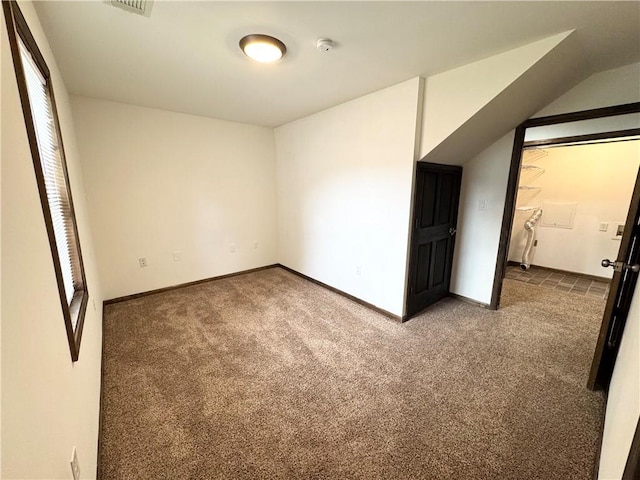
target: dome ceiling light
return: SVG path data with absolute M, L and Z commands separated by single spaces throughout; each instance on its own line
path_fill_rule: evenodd
M 242 38 L 239 43 L 241 50 L 250 58 L 258 62 L 265 63 L 270 63 L 279 60 L 285 55 L 287 50 L 285 44 L 276 38 L 262 34 L 251 34 Z

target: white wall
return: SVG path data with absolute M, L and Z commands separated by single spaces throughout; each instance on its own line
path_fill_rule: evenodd
M 450 290 L 454 293 L 486 304 L 490 302 L 497 255 L 510 161 L 510 155 L 504 154 L 511 151 L 514 139 L 514 133 L 510 132 L 483 152 L 463 165 L 463 170 L 456 242 Z M 486 210 L 480 210 L 480 201 L 485 201 Z
M 101 308 L 103 298 L 98 280 L 85 202 L 85 194 L 74 137 L 74 127 L 67 92 L 31 3 L 20 2 L 20 6 L 51 71 L 66 154 L 90 298 L 81 344 L 79 360 L 72 364 L 65 329 L 51 255 L 37 188 L 9 47 L 4 15 L 1 22 L 2 134 L 1 210 L 2 240 L 1 264 L 3 280 L 1 288 L 2 324 L 1 328 L 2 384 L 1 414 L 2 418 L 2 479 L 67 479 L 71 477 L 69 464 L 72 446 L 76 446 L 84 478 L 95 478 L 97 452 L 101 349 Z
M 7 87 L 3 85 L 5 82 L 5 75 L 1 73 L 5 70 L 6 64 L 4 58 L 8 50 L 8 40 L 6 30 L 6 25 L 0 27 L 0 125 L 0 478 L 2 478 L 2 310 L 2 264 L 1 260 L 2 242 L 2 224 L 1 220 L 2 206 L 2 161 L 5 151 L 2 139 L 4 130 L 2 126 L 4 115 L 1 114 L 4 110 L 3 105 L 4 92 Z M 4 25 L 4 13 L 0 13 L 0 22 Z M 9 72 L 12 70 L 7 68 Z
M 620 480 L 622 476 L 637 423 L 640 416 L 640 281 L 636 287 L 617 358 L 608 397 L 599 472 L 598 478 L 602 480 Z
M 463 165 L 463 182 L 460 199 L 465 201 L 460 208 L 458 224 L 458 233 L 450 291 L 487 305 L 490 301 L 501 224 L 501 217 L 504 205 L 508 172 L 513 144 L 503 137 L 477 156 Z M 626 80 L 635 67 L 628 66 L 593 75 L 547 106 L 540 112 L 564 113 L 631 102 L 640 100 L 640 88 Z M 492 215 L 479 214 L 478 205 L 490 192 L 494 192 L 496 204 L 489 203 L 487 209 L 491 209 Z M 487 175 L 483 167 L 483 159 L 487 159 L 501 166 L 495 166 L 495 175 Z M 474 245 L 476 237 L 486 238 L 484 248 L 463 248 L 458 245 Z M 496 221 L 496 214 L 500 211 L 500 220 Z M 509 135 L 513 138 L 513 130 Z
M 405 279 L 413 173 L 416 153 L 415 144 L 421 80 L 417 78 L 279 127 L 275 130 L 277 159 L 279 226 L 279 261 L 286 266 L 373 304 L 396 315 L 402 315 L 404 310 Z
M 275 151 L 272 129 L 81 97 L 71 96 L 79 147 L 82 157 L 100 272 L 105 298 L 112 298 L 276 263 L 277 222 L 275 172 Z M 137 260 L 146 257 L 148 266 L 141 269 Z M 174 251 L 180 251 L 181 261 L 173 261 Z M 236 245 L 236 252 L 231 252 L 231 244 Z
M 530 163 L 546 170 L 541 176 L 537 170 L 522 170 L 520 177 L 520 185 L 538 186 L 541 190 L 519 190 L 516 206 L 542 206 L 543 202 L 577 203 L 573 229 L 544 226 L 544 217 L 536 224 L 536 237 L 539 246 L 533 248 L 530 261 L 533 265 L 610 278 L 613 272 L 611 268 L 604 268 L 599 264 L 603 258 L 616 259 L 620 244 L 620 238 L 615 236 L 616 225 L 625 222 L 640 162 L 640 140 L 632 141 L 548 148 L 544 150 L 547 155 Z M 526 241 L 524 224 L 533 212 L 516 211 L 510 247 L 509 260 L 520 262 Z M 609 224 L 606 232 L 599 231 L 601 221 Z M 523 162 L 528 163 L 525 155 Z
M 640 101 L 640 62 L 622 67 L 597 73 L 592 75 L 538 112 L 534 117 L 539 117 L 564 113 L 580 110 L 584 110 L 636 102 Z
M 426 82 L 423 112 L 423 128 L 421 134 L 420 159 L 426 155 L 497 96 L 503 93 L 505 89 L 568 37 L 573 31 L 568 31 L 466 65 L 429 77 Z

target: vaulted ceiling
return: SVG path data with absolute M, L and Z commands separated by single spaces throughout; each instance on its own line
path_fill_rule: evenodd
M 541 1 L 521 2 L 399 2 L 215 2 L 155 1 L 149 18 L 118 10 L 104 1 L 35 2 L 38 14 L 70 93 L 180 112 L 266 126 L 279 125 L 417 76 L 427 77 L 574 28 L 581 63 L 586 62 L 591 73 L 640 61 L 640 2 Z M 283 61 L 268 65 L 252 63 L 239 51 L 238 40 L 248 33 L 266 33 L 282 39 L 289 49 Z M 316 51 L 316 39 L 329 36 L 338 46 L 327 54 Z

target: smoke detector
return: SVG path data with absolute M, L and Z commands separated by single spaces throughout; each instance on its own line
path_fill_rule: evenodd
M 317 48 L 319 52 L 324 53 L 331 51 L 334 47 L 334 43 L 331 39 L 325 38 L 321 38 L 317 40 Z
M 150 15 L 153 0 L 106 0 L 105 4 L 106 3 L 116 7 L 120 8 L 129 12 L 149 17 Z

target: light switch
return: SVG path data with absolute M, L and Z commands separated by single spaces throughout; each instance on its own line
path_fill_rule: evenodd
M 608 228 L 608 223 L 606 222 L 601 222 L 599 225 L 599 231 L 602 232 L 607 232 Z

